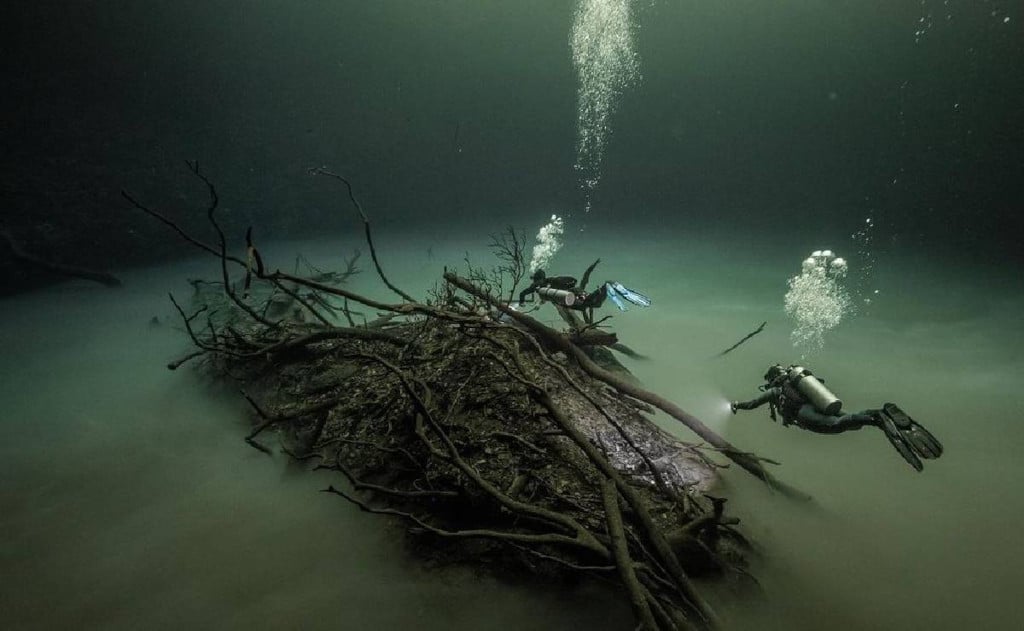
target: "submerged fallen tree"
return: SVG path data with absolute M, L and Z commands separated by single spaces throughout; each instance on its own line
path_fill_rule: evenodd
M 6 229 L 0 229 L 0 241 L 4 241 L 14 260 L 55 276 L 78 278 L 99 283 L 112 288 L 122 287 L 122 282 L 118 278 L 104 271 L 94 270 L 82 267 L 49 260 L 31 254 L 24 249 Z
M 720 453 L 764 481 L 773 482 L 757 456 L 737 450 L 693 416 L 635 383 L 607 349 L 619 347 L 615 334 L 562 313 L 571 327 L 559 331 L 505 305 L 523 276 L 522 241 L 511 229 L 492 244 L 504 264 L 488 272 L 471 266 L 463 274 L 447 270 L 427 300 L 417 300 L 391 283 L 377 258 L 367 218 L 344 178 L 320 169 L 314 172 L 341 180 L 364 223 L 366 239 L 378 278 L 401 300 L 387 303 L 351 292 L 342 285 L 356 270 L 353 256 L 344 272 L 270 270 L 248 232 L 246 256 L 231 256 L 216 217 L 216 189 L 194 163 L 190 169 L 209 189 L 207 216 L 218 238 L 213 246 L 186 233 L 164 215 L 123 194 L 133 205 L 170 226 L 192 245 L 219 258 L 222 278 L 216 283 L 195 282 L 194 307 L 189 311 L 171 297 L 197 350 L 168 365 L 171 369 L 201 357 L 222 377 L 238 380 L 253 411 L 254 427 L 245 440 L 268 454 L 267 437 L 274 431 L 284 451 L 297 460 L 338 472 L 344 480 L 324 490 L 364 510 L 404 519 L 422 553 L 481 562 L 543 575 L 592 574 L 611 578 L 623 588 L 641 629 L 715 628 L 716 616 L 694 585 L 692 576 L 713 573 L 743 577 L 743 538 L 723 511 L 724 500 L 707 495 L 720 464 L 712 458 Z M 659 429 L 647 416 L 657 408 L 689 427 L 704 442 L 688 444 Z M 379 316 L 369 321 L 359 310 L 374 309 Z

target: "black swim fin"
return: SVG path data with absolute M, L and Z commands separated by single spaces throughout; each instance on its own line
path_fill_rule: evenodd
M 940 457 L 944 450 L 942 444 L 925 428 L 914 420 L 895 404 L 886 402 L 883 407 L 884 413 L 892 419 L 895 425 L 909 442 L 914 449 L 922 458 L 931 459 Z
M 915 421 L 894 403 L 885 403 L 879 416 L 881 429 L 885 432 L 886 436 L 904 459 L 919 472 L 924 468 L 920 459 L 935 459 L 942 455 L 943 448 L 940 442 L 926 429 Z

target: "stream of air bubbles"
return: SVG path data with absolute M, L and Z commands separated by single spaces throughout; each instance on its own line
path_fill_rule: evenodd
M 593 192 L 600 181 L 602 160 L 610 132 L 610 119 L 624 90 L 639 80 L 639 60 L 635 47 L 635 36 L 632 15 L 632 0 L 579 0 L 574 19 L 571 42 L 573 64 L 578 78 L 577 99 L 577 154 L 575 166 L 584 198 L 584 213 L 590 212 Z
M 590 213 L 593 195 L 601 178 L 601 165 L 610 132 L 610 119 L 624 90 L 639 80 L 639 60 L 635 48 L 635 36 L 632 13 L 632 0 L 578 0 L 572 29 L 571 42 L 573 65 L 577 75 L 577 133 L 575 170 L 583 197 L 583 213 Z M 550 222 L 539 230 L 530 269 L 544 268 L 561 246 L 563 219 L 553 214 Z

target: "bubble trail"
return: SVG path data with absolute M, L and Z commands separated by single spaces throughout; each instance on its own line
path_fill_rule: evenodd
M 640 76 L 638 56 L 636 52 L 631 0 L 579 0 L 575 15 L 571 40 L 573 62 L 578 78 L 577 115 L 577 159 L 574 167 L 579 175 L 581 188 L 585 195 L 584 213 L 590 211 L 592 193 L 596 189 L 601 177 L 601 164 L 610 131 L 610 118 L 617 106 L 619 97 L 626 88 L 638 82 Z

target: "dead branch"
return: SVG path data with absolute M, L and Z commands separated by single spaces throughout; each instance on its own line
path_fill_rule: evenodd
M 26 252 L 7 230 L 0 230 L 0 236 L 7 244 L 14 259 L 56 275 L 83 279 L 99 283 L 105 286 L 114 288 L 122 286 L 121 280 L 109 273 L 43 259 Z
M 715 356 L 717 357 L 722 357 L 736 348 L 763 330 L 767 323 L 766 321 L 761 323 L 759 327 L 728 348 Z
M 364 226 L 364 234 L 378 275 L 386 286 L 407 302 L 417 302 L 411 296 L 398 288 L 390 282 L 384 273 L 377 256 L 376 250 L 373 243 L 369 219 L 362 207 L 355 196 L 351 182 L 346 178 L 323 167 L 313 167 L 308 172 L 313 175 L 320 175 L 330 177 L 342 182 L 345 186 L 350 200 L 362 219 Z
M 611 548 L 622 580 L 630 597 L 631 604 L 640 623 L 640 627 L 648 631 L 657 631 L 659 626 L 655 621 L 642 587 L 636 575 L 626 541 L 621 513 L 618 504 L 618 495 L 614 484 L 611 480 L 607 479 L 602 481 L 601 487 L 606 516 L 608 531 L 611 541 Z

